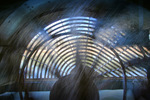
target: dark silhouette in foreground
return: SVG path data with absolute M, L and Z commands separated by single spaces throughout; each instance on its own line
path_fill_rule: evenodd
M 69 75 L 61 77 L 54 85 L 52 88 L 50 95 L 50 100 L 99 100 L 99 93 L 97 88 L 94 82 L 94 77 L 96 74 L 96 72 L 94 70 L 95 65 L 93 63 L 93 67 L 91 68 L 87 66 L 81 62 L 78 52 L 78 50 L 77 49 L 76 62 L 76 66 L 71 72 Z
M 90 69 L 87 73 L 86 70 L 88 68 L 81 68 L 81 71 L 80 72 L 76 72 L 75 74 L 73 73 L 69 75 L 62 77 L 55 83 L 51 91 L 50 96 L 50 100 L 99 100 L 99 95 L 98 90 L 96 86 L 93 81 L 92 77 L 87 75 L 89 71 L 89 75 L 90 73 Z

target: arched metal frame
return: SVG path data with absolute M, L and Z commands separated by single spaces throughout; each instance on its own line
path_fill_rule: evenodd
M 118 38 L 114 37 L 109 39 L 109 35 L 107 38 L 106 35 L 100 34 L 101 36 L 98 38 L 101 40 L 95 41 L 94 38 L 94 27 L 93 27 L 96 20 L 90 20 L 90 18 L 86 17 L 74 17 L 72 18 L 67 18 L 51 24 L 44 28 L 46 32 L 46 33 L 36 36 L 36 38 L 28 45 L 28 49 L 25 54 L 25 59 L 21 68 L 21 74 L 20 81 L 23 76 L 24 70 L 25 72 L 25 79 L 32 79 L 31 77 L 32 75 L 33 79 L 52 78 L 56 76 L 56 72 L 60 74 L 57 76 L 61 76 L 69 74 L 70 70 L 75 66 L 76 42 L 77 40 L 78 42 L 79 40 L 81 49 L 80 54 L 82 59 L 88 66 L 92 66 L 92 62 L 94 61 L 96 56 L 97 62 L 97 66 L 95 70 L 99 72 L 99 76 L 112 77 L 122 77 L 122 69 L 125 70 L 125 66 L 124 66 L 123 62 L 128 62 L 128 59 L 133 59 L 134 54 L 138 55 L 138 57 L 143 57 L 138 50 L 131 50 L 135 48 L 135 46 L 131 47 L 127 46 L 123 47 L 115 48 L 115 50 L 110 46 L 116 44 L 113 40 Z M 126 90 L 126 83 L 125 81 L 124 88 L 124 100 L 125 100 Z M 40 63 L 38 67 L 36 76 L 34 76 L 35 74 L 35 68 L 37 65 L 37 63 Z M 123 71 L 124 80 L 127 80 L 126 79 L 125 71 Z M 115 36 L 119 34 L 120 38 L 123 35 L 120 33 L 115 33 Z M 84 26 L 85 22 L 92 25 L 92 27 L 89 27 L 89 25 L 85 25 Z M 62 28 L 67 25 L 72 25 L 68 27 L 64 29 Z M 126 72 L 128 75 L 132 76 L 131 72 Z M 44 67 L 45 68 L 46 68 L 44 72 L 44 77 L 42 76 Z M 130 56 L 126 55 L 125 54 L 125 52 L 130 54 Z M 40 61 L 37 60 L 41 57 L 42 57 Z M 140 75 L 136 73 L 135 73 L 134 74 L 138 76 Z M 33 72 L 31 69 L 33 64 Z M 27 78 L 27 73 L 28 75 L 29 74 L 29 78 Z M 88 28 L 93 29 L 89 31 Z M 107 33 L 106 31 L 106 34 L 110 34 L 109 32 Z M 27 71 L 27 69 L 29 69 L 29 73 Z M 126 51 L 129 49 L 131 51 Z M 128 57 L 124 57 L 124 55 L 127 56 Z M 62 25 L 58 25 L 60 24 L 64 24 Z M 79 25 L 83 25 L 83 27 L 81 26 Z M 86 58 L 85 60 L 85 56 L 86 54 Z M 51 56 L 50 58 L 49 60 L 49 56 Z M 121 55 L 124 54 L 123 56 Z M 29 63 L 30 60 L 30 65 Z
M 24 28 L 24 25 L 29 23 L 32 19 L 33 18 L 39 14 L 42 15 L 44 10 L 44 12 L 48 10 L 46 13 L 58 11 L 58 9 L 56 9 L 49 11 L 49 9 L 52 9 L 54 5 L 55 0 L 47 0 L 42 1 L 39 3 L 38 4 L 36 0 L 32 0 L 35 3 L 30 3 L 31 0 L 29 0 L 29 2 L 26 2 L 26 5 L 25 7 L 23 4 L 19 9 L 10 15 L 4 23 L 1 28 L 2 32 L 2 34 L 8 38 L 9 37 L 14 33 L 18 33 L 19 30 L 23 30 L 21 29 Z M 137 66 L 139 67 L 136 62 L 133 62 L 138 58 L 143 59 L 143 56 L 141 52 L 137 46 L 124 46 L 122 47 L 116 47 L 115 49 L 121 59 L 126 66 L 126 73 L 128 77 L 131 77 L 135 75 L 136 77 L 143 75 L 142 77 L 145 77 L 147 72 L 143 69 L 137 68 Z M 39 67 L 40 66 L 43 64 L 45 64 L 46 60 L 39 62 L 38 61 L 34 59 L 33 55 L 37 55 L 33 53 L 38 53 L 40 48 L 43 47 L 43 51 L 45 47 L 42 46 L 47 43 L 47 42 L 56 38 L 57 37 L 61 37 L 61 35 L 56 35 L 58 36 L 52 35 L 50 37 L 46 34 L 44 35 L 39 35 L 39 39 L 38 37 L 34 39 L 33 40 L 27 49 L 23 56 L 25 56 L 24 62 L 22 64 L 20 76 L 20 81 L 21 79 L 21 78 L 26 80 L 26 76 L 24 78 L 22 77 L 21 76 L 25 74 L 26 75 L 27 69 L 25 68 L 31 60 L 32 61 L 31 66 L 33 63 L 35 67 L 38 64 L 36 63 L 40 63 Z M 104 69 L 103 71 L 99 70 L 101 72 L 100 75 L 100 76 L 104 76 L 111 77 L 108 75 L 110 72 L 111 76 L 113 76 L 114 77 L 118 75 L 118 77 L 123 77 L 119 75 L 123 74 L 122 73 L 122 70 L 120 66 L 119 62 L 116 58 L 116 56 L 112 56 L 114 57 L 110 60 L 106 61 L 104 60 L 112 57 L 111 54 L 115 55 L 107 49 L 102 49 L 108 51 L 109 54 L 107 56 L 107 53 L 105 52 L 101 52 L 108 57 L 104 56 L 99 57 L 99 60 L 102 60 L 105 63 L 101 63 L 103 64 L 102 66 L 104 67 L 99 67 L 97 68 Z M 100 43 L 102 43 L 105 45 L 105 41 L 111 39 L 108 37 L 102 36 L 100 39 Z M 16 27 L 13 25 L 16 20 L 16 17 L 18 21 L 17 25 L 15 25 Z M 69 61 L 71 62 L 67 65 L 73 64 L 70 66 L 74 66 L 73 63 L 75 61 Z M 46 58 L 45 57 L 46 53 L 43 55 L 42 59 Z M 64 66 L 63 62 L 56 61 L 58 62 Z M 46 66 L 47 69 L 45 70 L 54 70 L 47 67 Z M 135 68 L 134 66 L 131 66 L 127 63 L 131 63 L 131 65 L 133 65 L 135 64 Z M 64 10 L 64 7 L 62 10 L 60 6 L 60 11 Z M 62 34 L 64 35 L 71 34 L 69 33 L 65 33 L 67 34 Z M 99 61 L 99 65 L 96 66 L 100 66 L 101 62 Z M 72 58 L 69 58 L 66 62 L 70 60 Z M 8 23 L 11 19 L 11 23 L 8 24 Z M 113 38 L 111 42 L 114 43 Z M 92 58 L 91 56 L 88 56 L 87 59 L 91 57 Z M 110 69 L 108 66 L 108 65 L 112 67 Z M 40 71 L 40 76 L 42 79 L 41 75 L 42 75 Z M 33 70 L 30 70 L 30 75 L 32 71 Z M 126 47 L 126 50 L 124 50 L 124 47 Z M 28 10 L 26 7 L 29 6 Z M 101 48 L 105 48 L 105 46 L 104 46 Z M 52 32 L 55 32 L 53 29 Z M 143 51 L 146 52 L 147 52 L 147 50 Z M 30 66 L 29 64 L 29 68 L 31 68 Z M 34 79 L 34 75 L 33 73 L 33 77 Z M 105 15 L 107 15 L 110 13 L 108 12 L 109 13 Z M 44 67 L 43 65 L 42 70 Z M 105 40 L 102 39 L 106 38 L 105 39 Z M 91 59 L 87 60 L 90 61 L 90 60 Z M 88 27 L 91 28 L 93 27 Z M 9 29 L 11 30 L 6 30 Z M 43 36 L 44 38 L 41 37 Z M 43 39 L 46 38 L 48 39 Z M 38 59 L 40 56 L 39 54 L 39 56 Z M 46 77 L 46 72 L 45 75 Z M 50 5 L 51 3 L 51 7 Z M 135 73 L 134 71 L 135 69 Z
M 86 51 L 89 51 L 85 54 L 90 55 L 88 58 L 95 60 L 91 57 L 97 57 L 96 54 L 100 51 L 101 51 L 101 55 L 97 58 L 102 62 L 99 62 L 97 69 L 100 73 L 100 75 L 105 75 L 108 77 L 107 73 L 114 77 L 118 76 L 120 77 L 122 76 L 117 73 L 122 73 L 121 71 L 121 67 L 119 62 L 116 58 L 113 52 L 108 49 L 110 48 L 107 48 L 107 44 L 110 43 L 114 43 L 113 39 L 117 39 L 116 35 L 122 36 L 122 33 L 117 33 L 116 30 L 112 30 L 115 34 L 115 38 L 110 38 L 105 36 L 107 35 L 100 34 L 100 42 L 95 42 L 93 38 L 94 34 L 94 22 L 96 25 L 96 19 L 87 17 L 71 17 L 73 18 L 68 18 L 62 19 L 51 24 L 44 28 L 47 34 L 51 39 L 41 45 L 40 50 L 35 50 L 35 51 L 31 57 L 30 62 L 25 70 L 26 73 L 25 78 L 27 78 L 27 74 L 29 74 L 29 80 L 32 76 L 33 79 L 39 78 L 43 78 L 42 73 L 43 75 L 43 69 L 46 68 L 45 71 L 44 78 L 52 78 L 55 73 L 52 72 L 54 71 L 56 66 L 59 66 L 55 69 L 57 70 L 59 69 L 58 73 L 59 72 L 63 69 L 65 70 L 62 71 L 67 73 L 68 74 L 62 73 L 60 74 L 65 75 L 69 74 L 65 69 L 72 68 L 74 65 L 73 63 L 70 67 L 67 63 L 67 68 L 63 68 L 63 67 L 67 61 L 70 65 L 71 63 L 68 62 L 73 62 L 76 60 L 73 57 L 73 55 L 75 55 L 76 42 L 77 40 L 81 42 L 82 49 L 85 50 L 83 53 Z M 128 49 L 130 50 L 128 53 L 127 49 L 131 47 L 126 46 L 124 50 L 120 50 L 122 49 L 122 47 L 118 49 L 116 47 L 116 51 L 120 54 L 119 55 L 125 54 L 123 56 L 121 56 L 122 60 L 125 62 L 129 61 L 128 60 L 133 58 L 134 54 L 131 53 L 131 51 L 140 57 L 144 57 L 138 53 L 137 54 L 137 50 L 131 50 L 134 48 Z M 24 55 L 26 59 L 30 53 L 30 49 L 32 52 L 32 50 L 35 46 L 43 41 L 45 37 L 40 33 L 41 35 L 37 34 L 39 35 L 29 43 L 27 52 Z M 35 75 L 36 67 L 39 62 L 39 64 L 37 70 L 38 73 Z M 88 29 L 91 24 L 93 32 L 88 30 Z M 70 32 L 74 29 L 76 33 L 77 31 L 77 34 L 71 33 Z M 132 75 L 134 74 L 126 72 L 130 76 L 134 76 Z M 125 52 L 131 55 L 131 57 L 127 55 L 126 56 Z M 106 31 L 107 32 L 103 34 L 110 34 L 110 33 Z M 139 74 L 132 72 L 136 75 L 139 76 Z M 101 40 L 106 42 L 102 42 L 102 44 L 100 44 Z M 51 71 L 52 73 L 51 77 L 49 77 Z M 69 56 L 72 56 L 72 57 L 69 60 Z M 41 61 L 38 61 L 40 58 L 41 57 Z M 31 70 L 33 67 L 33 71 Z M 29 68 L 29 72 L 27 71 Z M 109 42 L 106 44 L 104 43 Z M 87 61 L 91 62 L 90 60 Z M 80 28 L 80 30 L 77 29 Z M 73 60 L 74 59 L 74 61 L 70 61 Z M 57 48 L 57 53 L 56 51 Z M 118 71 L 120 72 L 115 72 Z

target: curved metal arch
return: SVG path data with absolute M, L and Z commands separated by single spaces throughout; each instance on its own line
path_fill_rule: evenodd
M 20 99 L 23 100 L 22 89 L 23 91 L 24 85 L 24 79 L 23 75 L 25 74 L 23 74 L 25 67 L 28 63 L 30 59 L 30 58 L 36 49 L 40 48 L 41 46 L 42 45 L 52 37 L 47 37 L 46 39 L 36 46 L 35 46 L 29 55 L 27 59 L 26 58 L 23 64 L 23 66 L 20 73 L 19 80 L 18 78 L 20 88 L 19 89 Z
M 115 54 L 119 60 L 120 63 L 123 71 L 123 80 L 124 78 L 123 87 L 124 85 L 123 90 L 124 90 L 123 95 L 123 100 L 126 100 L 126 96 L 127 88 L 127 82 L 126 78 L 127 80 L 126 74 L 125 67 L 117 52 L 112 48 L 110 48 Z
M 28 48 L 29 50 L 28 49 L 25 56 L 25 60 L 27 56 L 28 57 L 29 54 L 30 56 L 30 49 L 32 48 L 34 43 L 36 43 L 34 41 L 37 41 L 38 38 L 36 38 L 31 44 L 31 46 Z M 41 42 L 39 41 L 37 44 L 39 44 Z M 24 67 L 22 66 L 24 65 L 21 66 L 19 67 Z M 37 36 L 40 37 L 40 36 L 41 35 Z M 21 62 L 24 63 L 24 62 L 25 61 Z M 27 73 L 27 68 L 26 71 Z M 42 41 L 42 38 L 41 39 Z M 23 59 L 23 58 L 22 57 L 22 59 Z M 21 68 L 21 69 L 22 69 L 23 68 Z
M 91 56 L 87 55 L 86 61 L 85 65 L 89 60 L 91 63 L 92 66 L 93 61 L 91 59 L 93 59 L 94 60 Z M 81 55 L 81 58 L 84 58 L 84 54 L 81 53 L 80 57 Z M 73 59 L 73 57 L 67 60 L 66 63 L 68 61 L 69 63 L 69 60 L 71 61 L 70 59 Z M 97 66 L 101 65 L 100 64 L 99 60 L 97 63 L 98 63 Z M 103 72 L 101 70 L 97 69 L 98 70 L 101 72 Z M 65 65 L 65 61 L 64 64 L 61 66 L 64 66 Z M 65 67 L 63 71 L 64 73 L 65 69 Z M 71 64 L 70 62 L 68 65 Z M 90 59 L 88 58 L 92 58 Z M 68 72 L 67 70 L 66 72 Z M 76 61 L 74 61 L 74 62 L 75 62 Z M 66 66 L 67 68 L 67 65 Z M 103 68 L 102 67 L 102 69 L 103 69 Z M 73 61 L 72 61 L 72 62 L 73 62 Z
M 46 49 L 46 51 L 43 56 L 44 57 L 46 58 L 44 60 L 42 58 L 43 63 L 45 63 L 50 54 L 54 51 L 50 49 L 52 48 L 50 46 L 47 51 Z M 48 51 L 49 53 L 49 50 L 51 50 L 49 54 L 48 53 L 47 57 L 45 57 L 45 56 Z M 56 43 L 55 43 L 51 46 L 55 46 Z M 52 41 L 53 41 L 53 40 L 52 39 Z M 48 65 L 48 64 L 47 63 L 47 65 Z M 47 68 L 47 67 L 46 66 L 46 68 Z M 42 69 L 43 69 L 43 68 L 42 67 Z M 47 72 L 47 69 L 46 70 Z M 45 76 L 46 76 L 46 75 L 45 74 Z
M 30 55 L 26 58 L 29 58 L 33 56 L 35 56 L 35 55 L 37 51 L 37 49 L 34 49 L 38 47 L 39 49 L 43 44 L 44 43 L 48 40 L 43 40 L 44 41 L 39 41 L 38 44 L 37 44 L 32 48 L 35 48 L 31 51 L 28 50 L 27 53 L 27 55 Z M 31 64 L 33 61 L 32 59 Z M 48 37 L 44 38 L 46 39 Z M 32 51 L 32 56 L 31 54 Z M 23 63 L 25 63 L 24 61 Z M 24 69 L 23 67 L 22 69 Z M 30 62 L 30 59 L 29 60 Z
M 62 34 L 67 32 L 63 32 L 72 28 L 65 28 L 59 31 L 56 32 L 58 33 L 54 33 L 51 35 L 57 35 Z M 78 33 L 86 35 L 87 33 L 86 34 L 87 30 L 81 29 L 83 30 L 79 29 L 81 30 L 76 30 L 77 33 L 78 31 Z M 88 30 L 88 33 L 92 33 L 94 32 L 94 28 L 92 32 L 92 30 Z M 68 33 L 70 33 L 72 31 L 70 30 Z M 80 28 L 82 28 L 81 26 Z M 86 26 L 86 28 L 87 28 L 87 27 Z M 89 27 L 89 29 L 90 29 L 90 28 Z M 91 29 L 92 29 L 92 28 L 91 27 Z M 54 30 L 54 32 L 55 32 L 55 31 Z M 52 32 L 51 31 L 51 33 L 52 33 Z M 64 33 L 61 33 L 62 32 Z M 83 32 L 84 32 L 84 33 L 83 34 Z M 89 35 L 90 34 L 88 34 L 88 35 Z
M 50 52 L 49 55 L 46 56 L 48 57 L 50 55 Z M 45 62 L 47 58 L 45 59 L 44 63 Z M 52 59 L 51 57 L 50 62 Z M 47 66 L 49 64 L 48 62 Z M 49 49 L 50 49 L 50 48 L 49 47 Z M 52 51 L 51 50 L 51 52 L 52 52 Z
M 37 56 L 38 50 L 36 50 L 34 54 L 33 52 L 33 55 L 30 57 L 34 58 L 35 58 L 36 54 Z M 31 73 L 31 67 L 33 66 L 30 66 L 29 77 L 30 79 Z M 34 65 L 34 67 L 33 71 L 35 71 L 35 65 L 37 64 L 37 60 Z M 34 64 L 33 63 L 33 60 L 32 60 L 30 65 Z M 40 55 L 38 55 L 38 59 L 39 57 Z M 39 50 L 41 47 L 40 45 Z M 43 52 L 39 53 L 41 54 Z M 43 45 L 43 44 L 42 43 L 42 45 Z M 44 48 L 43 47 L 43 49 L 44 49 Z M 32 56 L 33 56 L 34 57 L 32 57 Z M 33 73 L 33 75 L 34 75 L 34 74 Z
M 23 72 L 31 57 L 37 49 L 39 49 L 44 43 L 48 41 L 51 37 L 46 37 L 46 39 L 34 47 L 33 50 L 32 50 L 27 58 L 27 60 L 26 58 L 23 64 L 23 66 L 21 70 L 19 81 L 21 81 L 21 79 L 23 76 Z
M 35 64 L 34 66 L 34 72 L 35 70 Z M 42 49 L 41 51 L 40 55 L 42 53 Z M 35 54 L 36 56 L 37 51 Z M 55 44 L 52 45 L 55 46 Z M 39 67 L 38 70 L 39 72 Z M 54 39 L 53 41 L 55 41 Z M 37 59 L 38 59 L 38 58 L 37 57 Z M 31 65 L 32 65 L 32 64 L 31 63 Z M 30 71 L 30 73 L 31 73 L 31 72 Z M 34 74 L 33 73 L 33 75 L 34 75 Z
M 90 17 L 76 16 L 77 17 L 64 18 L 54 22 L 45 27 L 44 30 L 48 30 L 51 29 L 51 28 L 63 23 L 64 23 L 76 20 L 82 21 L 82 22 L 82 23 L 89 24 L 93 24 L 91 23 L 87 23 L 83 22 L 83 19 L 84 20 L 91 22 L 94 22 L 95 24 L 96 20 L 97 19 Z M 72 22 L 74 23 L 78 23 L 81 24 L 79 22 Z
M 94 65 L 92 64 L 87 62 L 89 65 L 90 66 Z M 75 66 L 75 62 L 71 67 L 70 65 L 70 68 L 74 66 Z M 74 61 L 70 62 L 70 63 L 74 63 L 72 62 Z M 108 76 L 107 74 L 106 76 Z
M 61 55 L 64 56 L 66 54 Z M 67 49 L 66 47 L 65 51 Z M 69 52 L 70 51 L 66 52 L 69 53 Z M 60 54 L 62 54 L 61 52 Z M 57 56 L 56 58 L 58 58 Z M 57 61 L 59 61 L 58 59 Z M 60 58 L 61 60 L 61 57 Z M 55 60 L 56 62 L 56 59 Z
M 63 66 L 66 64 L 64 63 L 71 61 L 71 59 L 74 59 L 75 61 L 74 56 L 71 56 L 75 54 L 71 54 L 67 56 L 63 59 L 67 58 L 66 59 L 70 56 L 72 57 L 70 58 L 64 62 L 63 61 L 61 62 L 60 63 L 58 66 Z M 88 58 L 95 59 L 93 58 L 87 54 L 87 56 L 86 60 L 88 60 Z M 81 53 L 81 55 L 85 55 L 83 54 Z M 89 59 L 91 62 L 93 61 Z M 59 69 L 61 70 L 62 67 Z M 98 62 L 100 63 L 99 60 Z M 82 59 L 82 56 L 81 57 Z M 65 68 L 64 67 L 64 69 L 65 69 Z M 56 68 L 56 70 L 57 70 L 57 69 Z
M 44 47 L 43 48 L 40 53 L 40 54 L 43 53 L 43 51 L 46 46 Z M 44 58 L 47 52 L 45 52 L 43 56 L 43 58 Z M 43 65 L 42 67 L 41 65 L 42 63 L 41 62 L 39 66 L 41 66 L 43 70 Z M 38 59 L 40 56 L 40 55 L 37 57 L 37 61 Z M 38 66 L 38 71 L 39 73 L 39 71 L 40 70 Z M 34 66 L 34 72 L 35 70 L 35 64 Z M 51 45 L 53 46 L 51 48 L 54 46 L 56 45 Z M 42 62 L 44 60 L 40 61 Z M 37 73 L 37 78 L 38 76 L 38 75 Z M 48 41 L 51 42 L 53 41 Z M 47 51 L 48 51 L 48 50 L 47 49 Z M 34 74 L 33 73 L 33 75 L 34 75 Z
M 97 56 L 98 55 L 96 55 L 92 53 L 87 52 L 87 54 L 89 54 Z M 59 67 L 62 62 L 59 62 L 61 63 L 58 65 Z M 82 53 L 86 53 L 84 52 L 82 52 Z M 70 57 L 71 55 L 71 54 L 69 55 Z M 60 59 L 56 60 L 59 61 L 59 60 Z M 66 54 L 62 55 L 63 56 Z M 112 70 L 111 68 L 110 70 Z M 74 54 L 72 54 L 72 55 L 73 55 Z M 68 56 L 67 55 L 67 57 L 68 57 Z M 60 58 L 61 60 L 61 57 Z M 98 58 L 99 58 L 99 57 L 98 56 Z M 64 57 L 64 59 L 65 59 L 65 58 Z M 57 63 L 57 62 L 56 61 L 56 63 Z M 108 67 L 108 69 L 109 69 L 109 68 Z M 107 70 L 106 69 L 106 71 L 107 71 Z M 81 53 L 81 52 L 80 52 L 80 53 Z
M 33 64 L 33 59 L 32 61 L 30 65 L 35 65 L 33 67 L 33 77 L 34 79 L 35 68 L 37 64 L 39 57 L 41 57 L 41 55 L 43 59 L 44 55 L 42 56 L 43 50 L 47 47 L 42 45 L 39 49 L 43 49 L 39 52 L 39 50 L 36 50 L 36 51 L 33 57 L 34 60 L 36 61 L 35 64 Z M 41 66 L 42 62 L 41 60 L 40 62 L 40 66 L 39 64 L 38 70 L 39 72 L 39 67 Z M 30 74 L 31 72 L 31 66 L 30 67 Z M 38 54 L 37 55 L 37 53 L 38 53 Z M 38 57 L 35 57 L 36 56 Z M 36 59 L 35 60 L 35 58 L 36 58 Z M 29 74 L 29 76 L 30 76 L 30 75 Z
M 72 61 L 65 66 L 70 65 L 71 65 L 68 69 L 68 71 L 66 69 L 66 75 L 70 73 L 68 73 L 69 69 L 71 68 L 76 65 L 75 64 L 75 63 L 76 62 Z M 92 66 L 92 64 L 88 62 L 86 62 L 87 66 Z M 64 69 L 62 73 L 65 71 Z M 66 66 L 66 68 L 67 68 L 67 67 Z
M 49 51 L 47 49 L 46 52 L 43 55 L 41 59 L 42 59 L 41 62 L 43 62 L 43 64 L 45 64 L 46 60 L 45 56 L 48 54 Z M 43 49 L 42 49 L 40 54 L 43 53 L 44 48 L 48 46 L 43 47 Z M 44 66 L 45 65 L 41 66 L 42 63 L 39 64 L 39 66 L 41 66 L 42 70 Z M 37 57 L 37 61 L 39 58 Z M 35 69 L 35 66 L 34 66 L 34 69 Z M 39 71 L 39 68 L 38 68 L 38 71 Z M 33 77 L 34 77 L 34 74 L 33 74 Z M 51 42 L 50 40 L 49 42 Z M 49 56 L 46 56 L 49 57 Z M 44 58 L 45 58 L 45 59 Z M 33 72 L 34 73 L 34 72 Z
M 59 41 L 63 40 L 64 38 L 68 38 L 66 37 L 63 38 L 63 39 L 59 40 Z M 65 42 L 70 42 L 68 40 Z M 50 47 L 47 51 L 51 49 Z M 57 46 L 63 45 L 61 44 Z M 54 45 L 57 43 L 53 44 Z M 70 35 L 70 37 L 71 37 L 71 36 Z M 52 52 L 52 51 L 51 50 L 51 52 Z M 49 55 L 48 54 L 48 56 L 49 56 Z M 45 62 L 45 61 L 44 60 L 44 62 Z
M 89 27 L 89 28 L 94 28 L 95 24 L 94 23 L 96 23 L 96 22 L 93 22 L 93 23 L 86 23 L 86 22 L 83 22 L 84 20 L 81 20 L 81 22 L 70 22 L 70 21 L 62 22 L 49 28 L 49 29 L 46 29 L 46 32 L 48 32 L 50 34 L 52 32 L 56 30 L 65 27 L 65 26 L 70 26 L 70 28 L 74 26 L 77 26 L 77 27 Z M 58 26 L 59 24 L 65 24 L 65 25 Z M 82 26 L 80 24 L 83 24 L 88 26 Z M 88 20 L 89 22 L 92 22 L 92 21 Z M 65 23 L 68 22 L 66 25 Z M 54 27 L 58 26 L 57 28 Z M 78 19 L 77 21 L 79 21 Z M 74 21 L 74 20 L 71 20 Z M 70 22 L 70 23 L 69 22 Z M 77 25 L 78 25 L 78 26 Z M 91 27 L 92 26 L 92 27 Z M 53 29 L 54 28 L 54 29 Z M 58 32 L 57 33 L 58 33 Z

